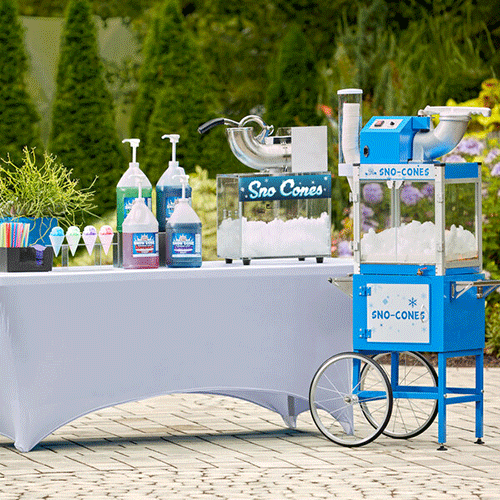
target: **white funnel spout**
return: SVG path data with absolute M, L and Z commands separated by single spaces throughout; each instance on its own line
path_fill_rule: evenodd
M 440 121 L 437 127 L 427 132 L 420 132 L 415 135 L 413 143 L 413 161 L 430 161 L 446 154 L 454 149 L 462 139 L 465 133 L 472 114 L 481 114 L 488 117 L 491 113 L 491 109 L 487 108 L 455 107 L 435 107 L 427 106 L 424 110 L 419 112 L 419 115 L 430 116 L 428 115 L 439 114 Z
M 420 132 L 415 135 L 413 146 L 413 161 L 429 161 L 439 157 L 449 152 L 455 148 L 461 140 L 467 128 L 469 118 L 467 117 L 454 117 L 451 119 L 448 117 L 442 117 L 437 127 L 431 131 L 425 132 Z

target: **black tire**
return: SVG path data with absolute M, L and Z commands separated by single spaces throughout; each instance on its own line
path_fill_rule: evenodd
M 385 371 L 371 358 L 360 353 L 347 352 L 337 354 L 323 363 L 316 373 L 311 383 L 309 394 L 310 411 L 315 424 L 325 437 L 340 445 L 348 447 L 358 447 L 369 443 L 378 437 L 383 431 L 390 420 L 393 402 L 390 382 Z M 369 408 L 371 420 L 367 420 L 364 412 Z M 361 386 L 366 388 L 360 391 Z

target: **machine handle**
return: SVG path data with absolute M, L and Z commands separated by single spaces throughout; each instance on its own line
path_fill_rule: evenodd
M 485 117 L 491 116 L 491 109 L 487 107 L 475 107 L 453 106 L 426 106 L 424 109 L 419 111 L 419 115 L 422 116 L 440 115 L 443 116 L 464 116 L 477 115 L 481 114 Z
M 216 118 L 211 120 L 210 120 L 203 124 L 198 127 L 198 131 L 201 135 L 202 134 L 206 133 L 216 126 L 221 125 L 231 125 L 237 127 L 239 126 L 239 123 L 233 120 L 232 120 L 225 118 Z

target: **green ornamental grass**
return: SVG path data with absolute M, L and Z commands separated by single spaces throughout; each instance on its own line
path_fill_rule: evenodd
M 86 188 L 81 188 L 77 185 L 79 181 L 72 178 L 72 171 L 65 168 L 62 163 L 58 163 L 55 156 L 45 153 L 43 157 L 43 164 L 38 167 L 34 149 L 29 150 L 26 146 L 23 151 L 22 163 L 18 165 L 14 164 L 9 155 L 6 159 L 1 158 L 0 169 L 0 217 L 31 217 L 35 218 L 48 217 L 56 217 L 60 226 L 67 227 L 75 224 L 76 216 L 94 216 L 92 210 L 96 207 L 93 203 L 94 194 L 92 190 L 95 180 Z

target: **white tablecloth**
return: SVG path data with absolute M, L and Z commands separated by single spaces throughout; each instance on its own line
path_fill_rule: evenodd
M 308 409 L 308 391 L 313 375 L 323 361 L 339 351 L 352 349 L 352 301 L 327 281 L 329 277 L 342 276 L 352 272 L 352 261 L 326 258 L 324 262 L 288 260 L 253 261 L 248 267 L 239 263 L 207 262 L 197 269 L 124 270 L 108 267 L 56 269 L 48 273 L 0 273 L 0 433 L 14 440 L 17 449 L 27 451 L 56 429 L 78 417 L 103 407 L 175 392 L 211 393 L 239 397 L 279 412 L 287 424 L 294 427 L 297 414 Z

